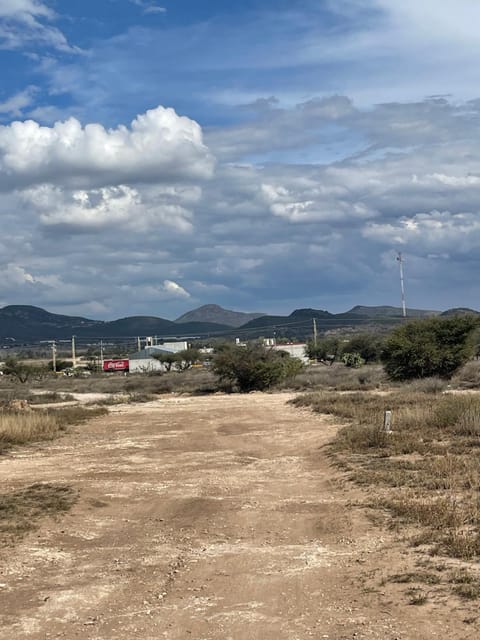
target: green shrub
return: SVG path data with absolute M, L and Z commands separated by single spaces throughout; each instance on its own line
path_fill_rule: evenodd
M 246 392 L 256 390 L 264 390 L 286 379 L 294 376 L 304 368 L 301 361 L 295 358 L 291 358 L 288 353 L 254 344 L 246 347 L 227 345 L 220 349 L 213 361 L 213 372 L 225 383 L 231 387 L 238 387 L 239 391 Z
M 358 368 L 366 363 L 365 361 L 359 353 L 344 353 L 342 357 L 342 362 L 348 367 L 354 368 Z
M 400 380 L 438 376 L 442 378 L 450 378 L 453 373 L 469 359 L 475 349 L 471 337 L 479 322 L 475 316 L 467 315 L 462 317 L 444 318 L 432 318 L 413 321 L 396 328 L 385 341 L 382 355 L 382 359 L 387 373 L 391 379 Z

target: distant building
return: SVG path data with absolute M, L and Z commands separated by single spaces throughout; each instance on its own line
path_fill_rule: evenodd
M 130 373 L 148 373 L 157 371 L 162 372 L 166 371 L 166 367 L 157 359 L 153 356 L 156 354 L 178 353 L 187 349 L 189 344 L 185 341 L 178 342 L 166 342 L 161 345 L 149 346 L 129 356 L 129 369 Z
M 276 350 L 283 351 L 287 352 L 292 357 L 300 359 L 302 362 L 307 363 L 309 362 L 309 358 L 306 354 L 306 349 L 307 345 L 304 343 L 299 343 L 297 344 L 284 344 L 276 345 L 272 347 Z

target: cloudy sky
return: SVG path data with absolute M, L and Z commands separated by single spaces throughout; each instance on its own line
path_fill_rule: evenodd
M 400 304 L 397 250 L 404 254 L 408 305 L 425 308 L 479 307 L 477 275 L 480 271 L 480 2 L 469 0 L 193 0 L 0 0 L 0 304 L 34 304 L 56 312 L 106 319 L 139 313 L 174 318 L 198 305 L 212 302 L 240 310 L 288 313 L 301 306 L 343 311 L 356 304 Z

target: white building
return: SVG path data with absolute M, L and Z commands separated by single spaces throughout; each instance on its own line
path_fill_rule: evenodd
M 273 346 L 274 349 L 287 352 L 292 357 L 299 359 L 306 364 L 310 361 L 306 353 L 306 349 L 307 345 L 304 343 L 300 343 L 298 344 L 281 344 Z
M 129 369 L 130 373 L 149 373 L 157 371 L 162 372 L 166 371 L 166 367 L 157 359 L 153 356 L 156 354 L 177 353 L 186 350 L 189 344 L 185 341 L 180 341 L 178 342 L 167 342 L 161 345 L 149 346 L 129 356 Z

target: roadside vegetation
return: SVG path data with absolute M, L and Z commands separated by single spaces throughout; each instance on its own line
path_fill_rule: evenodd
M 72 487 L 63 484 L 37 483 L 19 490 L 0 493 L 0 547 L 8 546 L 19 541 L 28 533 L 38 528 L 41 521 L 47 517 L 55 517 L 69 510 L 75 503 L 77 499 L 77 493 Z
M 432 556 L 442 555 L 467 562 L 478 562 L 480 554 L 480 397 L 476 395 L 434 392 L 411 385 L 384 395 L 361 393 L 340 394 L 329 391 L 309 393 L 298 397 L 292 402 L 297 406 L 308 407 L 319 413 L 331 415 L 345 423 L 330 448 L 336 462 L 347 472 L 350 479 L 368 490 L 370 506 L 385 511 L 391 519 L 392 525 L 414 545 L 419 546 Z M 468 588 L 454 581 L 456 592 L 466 598 L 480 593 L 480 575 L 468 573 Z M 382 427 L 385 410 L 393 411 L 393 434 L 387 434 Z
M 0 454 L 15 445 L 21 445 L 53 439 L 66 429 L 69 425 L 78 424 L 96 416 L 106 413 L 105 409 L 99 407 L 92 409 L 78 406 L 57 408 L 45 410 L 30 410 L 28 405 L 17 405 L 18 409 L 12 408 L 8 405 L 0 410 Z

